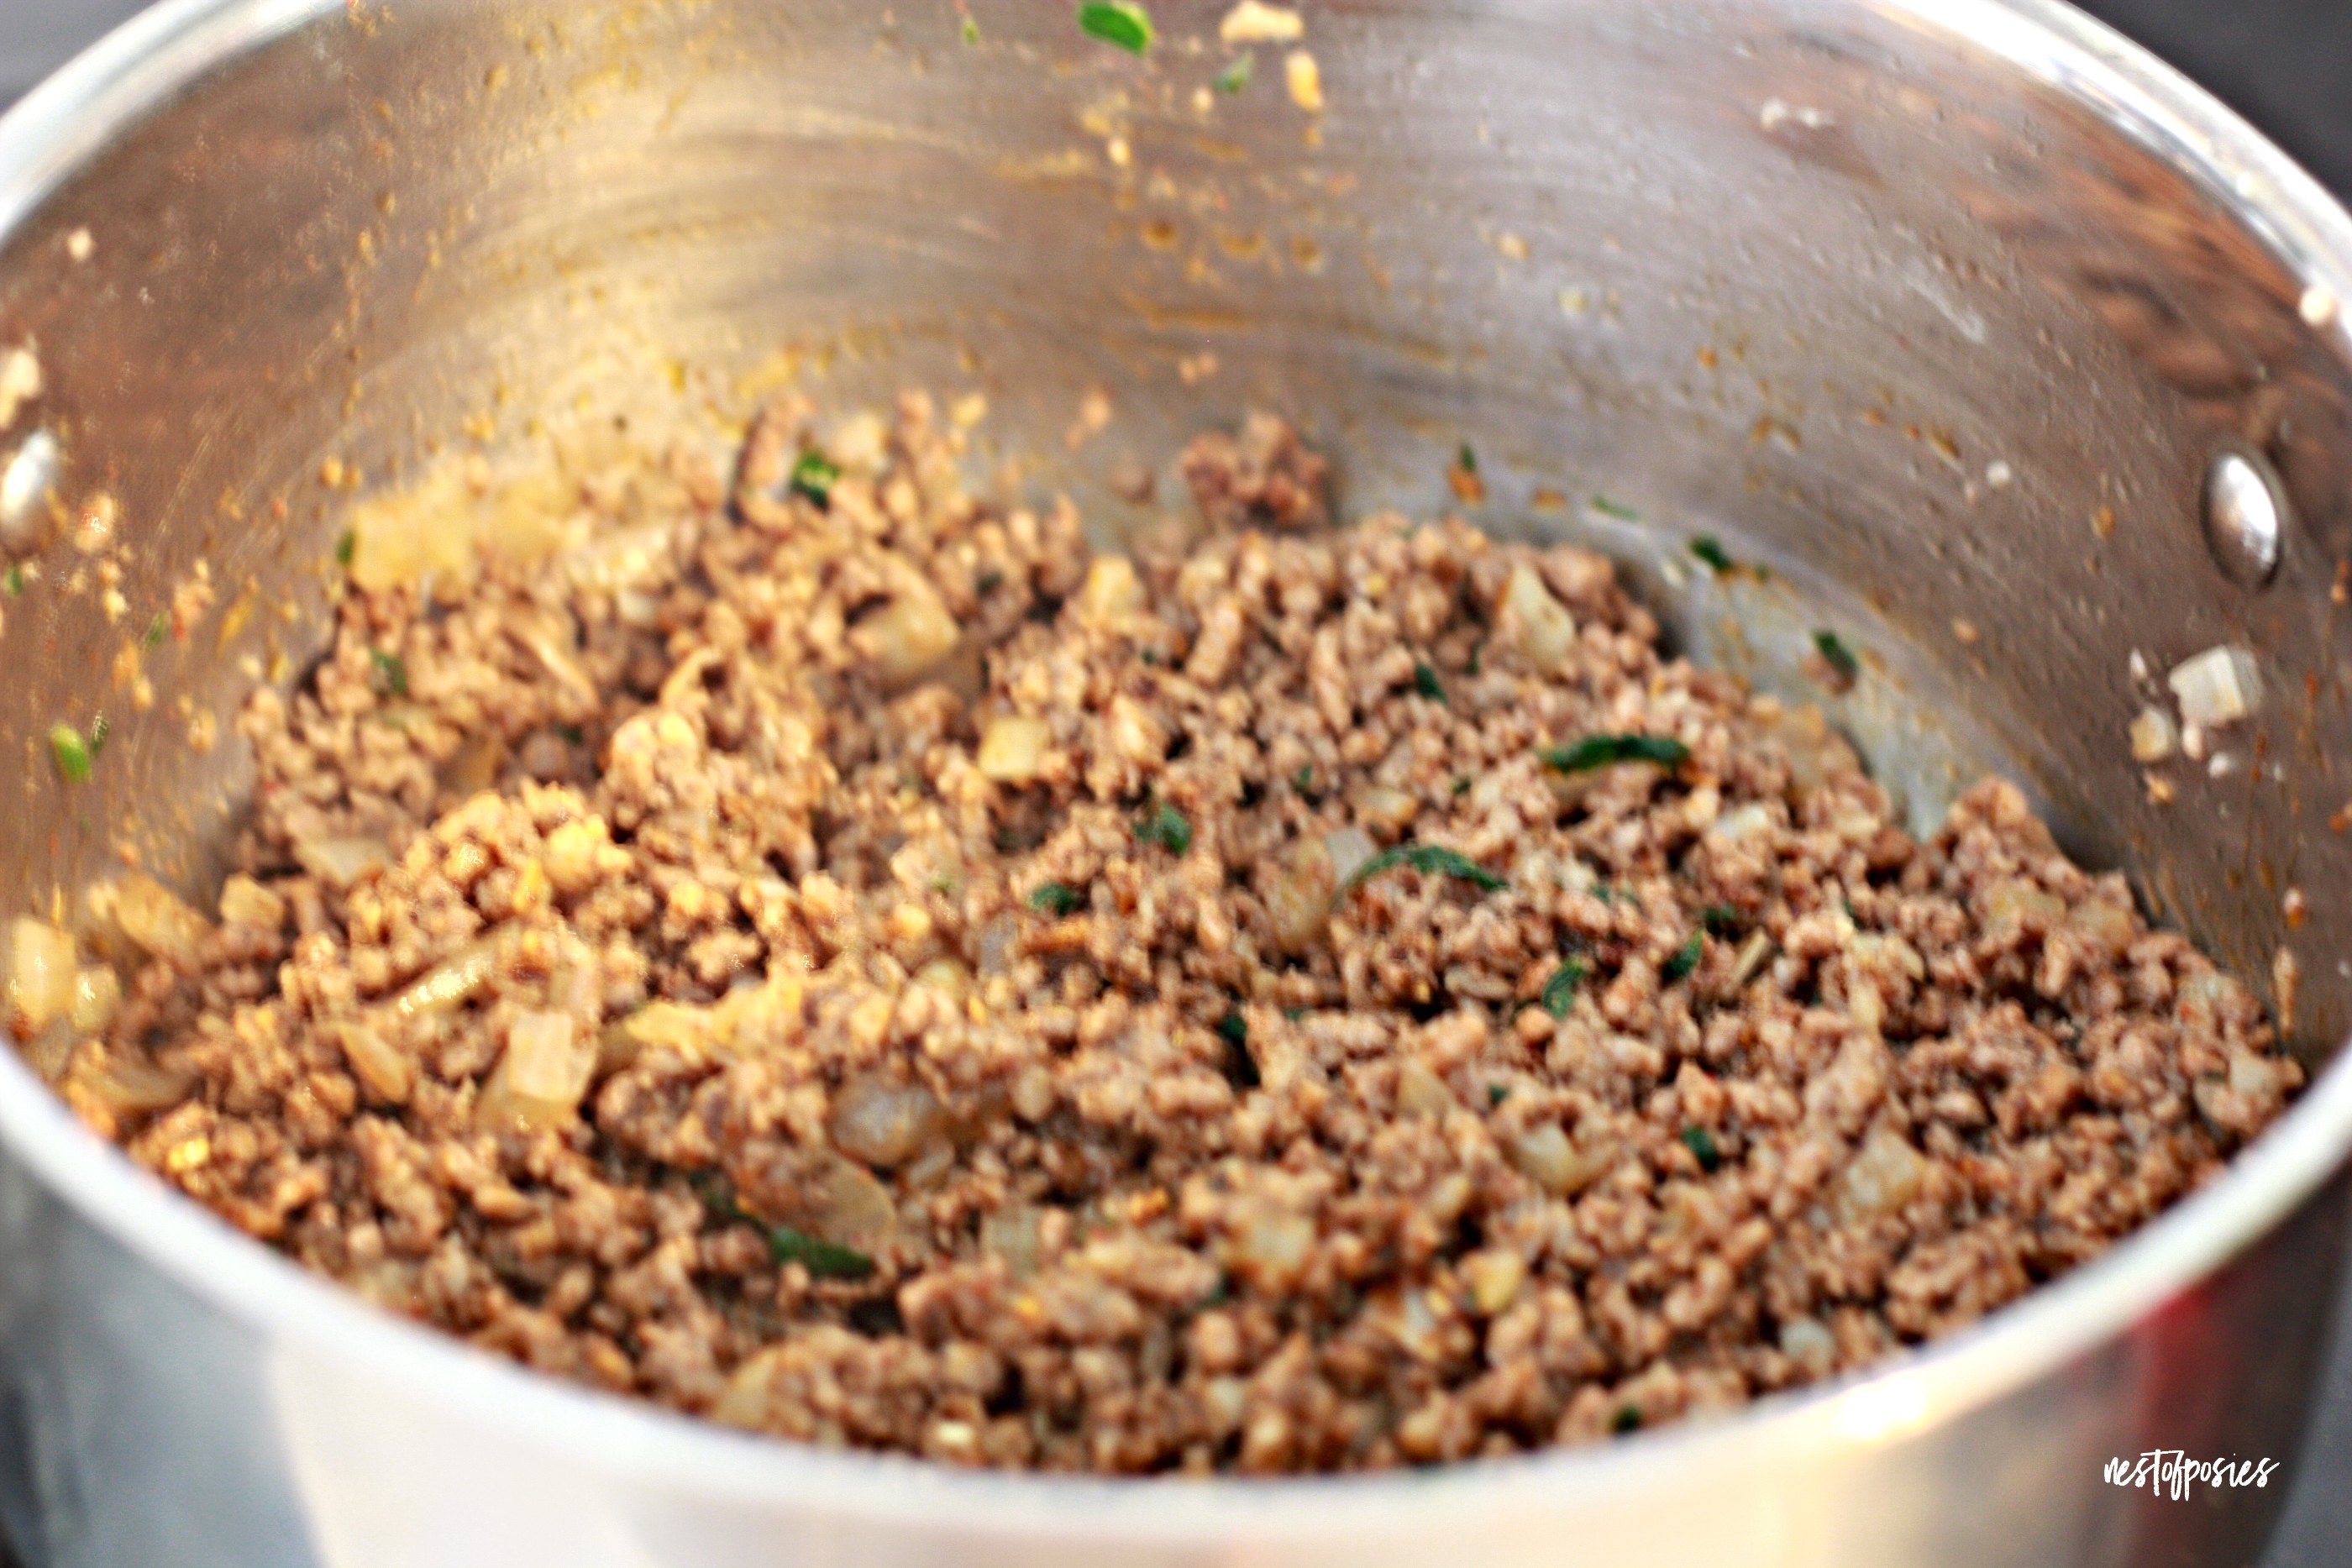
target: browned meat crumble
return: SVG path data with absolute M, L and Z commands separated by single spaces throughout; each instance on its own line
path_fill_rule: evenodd
M 2122 879 L 2072 865 L 2011 786 L 1981 783 L 1919 842 L 1821 718 L 1657 652 L 1656 626 L 1594 554 L 1384 515 L 1327 532 L 1324 465 L 1273 419 L 1200 441 L 1181 462 L 1211 527 L 1189 549 L 1088 558 L 1072 508 L 999 509 L 962 487 L 962 431 L 909 395 L 892 427 L 848 420 L 820 447 L 804 402 L 780 402 L 757 423 L 732 486 L 690 457 L 581 474 L 547 496 L 548 538 L 450 555 L 363 518 L 331 653 L 295 696 L 257 691 L 239 726 L 259 765 L 257 810 L 213 921 L 131 876 L 101 896 L 90 942 L 126 968 L 126 995 L 104 1027 L 46 1038 L 52 1073 L 80 1114 L 203 1204 L 370 1300 L 556 1375 L 792 1437 L 987 1465 L 1125 1472 L 1301 1471 L 1426 1463 L 1601 1437 L 1826 1376 L 1968 1322 L 2093 1256 L 2218 1170 L 2300 1084 L 2249 990 L 2135 913 Z M 503 506 L 478 476 L 440 504 Z

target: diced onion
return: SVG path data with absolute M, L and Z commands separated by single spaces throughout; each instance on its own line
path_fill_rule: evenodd
M 381 1032 L 363 1021 L 347 1020 L 332 1031 L 354 1076 L 375 1103 L 404 1104 L 415 1088 L 417 1073 L 415 1062 L 407 1055 L 387 1042 Z
M 2151 706 L 2141 710 L 2131 722 L 2129 731 L 2131 754 L 2136 761 L 2146 764 L 2160 761 L 2171 756 L 2178 746 L 2178 731 L 2169 716 L 2163 709 Z
M 871 662 L 886 682 L 894 686 L 908 685 L 939 665 L 957 647 L 961 631 L 934 584 L 910 567 L 894 586 L 887 602 L 852 628 L 849 639 L 861 656 Z
M 307 839 L 296 841 L 292 848 L 295 859 L 308 873 L 335 890 L 346 890 L 365 876 L 383 868 L 387 863 L 388 851 L 379 840 L 355 836 Z
M 2232 646 L 2220 644 L 2177 664 L 2166 678 L 2179 703 L 2183 723 L 2201 728 L 2212 728 L 2246 717 L 2261 705 L 2261 683 L 2258 666 L 2250 652 Z
M 1832 1211 L 1843 1224 L 1861 1223 L 1902 1209 L 1918 1194 L 1927 1174 L 1927 1162 L 1902 1134 L 1884 1126 L 1874 1130 L 1838 1178 L 1832 1195 Z
M 1323 843 L 1329 861 L 1335 887 L 1344 886 L 1359 869 L 1377 852 L 1370 838 L 1360 828 L 1347 826 L 1323 834 Z
M 1568 659 L 1578 640 L 1578 626 L 1573 613 L 1554 597 L 1538 571 L 1531 565 L 1523 564 L 1515 567 L 1507 583 L 1501 604 L 1506 630 L 1532 664 L 1546 673 L 1557 673 Z
M 235 873 L 226 879 L 218 901 L 219 913 L 225 925 L 273 932 L 282 928 L 288 910 L 285 899 L 250 876 Z
M 992 719 L 982 737 L 975 758 L 977 770 L 985 778 L 1001 783 L 1027 784 L 1038 777 L 1051 737 L 1051 727 L 1045 719 L 1029 716 L 1009 715 Z
M 844 1153 L 873 1167 L 888 1168 L 905 1164 L 929 1146 L 946 1142 L 945 1120 L 938 1098 L 921 1082 L 905 1083 L 876 1073 L 849 1080 L 834 1097 L 828 1129 L 834 1142 Z
M 490 977 L 496 966 L 496 945 L 486 937 L 468 946 L 421 976 L 395 997 L 390 1005 L 396 1015 L 404 1018 L 448 1012 L 471 998 Z
M 1124 556 L 1107 555 L 1095 558 L 1075 600 L 1080 623 L 1101 629 L 1115 629 L 1145 606 L 1145 590 L 1130 560 Z
M 113 900 L 114 916 L 125 936 L 145 951 L 184 967 L 194 967 L 199 946 L 212 930 L 209 922 L 153 878 L 135 872 L 123 877 L 115 884 Z
M 1570 1197 L 1583 1189 L 1607 1171 L 1612 1162 L 1602 1153 L 1576 1146 L 1558 1123 L 1544 1123 L 1512 1138 L 1506 1145 L 1505 1155 L 1515 1167 L 1554 1197 Z
M 1265 900 L 1276 943 L 1284 952 L 1295 956 L 1304 953 L 1321 938 L 1328 925 L 1332 896 L 1339 884 L 1333 856 L 1325 838 L 1308 838 L 1299 841 L 1286 864 L 1273 873 L 1266 884 Z M 1363 838 L 1357 829 L 1340 830 Z M 1370 853 L 1369 839 L 1365 840 L 1365 853 Z
M 74 1030 L 82 1034 L 96 1034 L 104 1029 L 121 1005 L 122 991 L 119 976 L 107 965 L 85 966 L 75 973 L 72 1000 L 68 1017 Z
M 505 1049 L 485 1085 L 477 1107 L 477 1124 L 494 1131 L 552 1131 L 571 1121 L 589 1086 L 598 1058 L 597 1041 L 583 1039 L 570 1014 L 550 1010 L 532 1010 L 520 1013 L 509 1027 Z
M 165 1069 L 143 1059 L 110 1053 L 103 1065 L 86 1072 L 77 1069 L 78 1086 L 116 1114 L 144 1115 L 169 1109 L 184 1098 L 195 1082 L 192 1074 Z
M 67 933 L 31 917 L 17 917 L 11 923 L 7 988 L 9 1004 L 24 1037 L 30 1037 L 72 1009 L 75 999 L 77 968 L 74 939 Z

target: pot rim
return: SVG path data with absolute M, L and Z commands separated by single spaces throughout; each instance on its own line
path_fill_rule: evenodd
M 1961 1332 L 1826 1385 L 1769 1396 L 1719 1420 L 1682 1422 L 1614 1442 L 1400 1474 L 1181 1480 L 969 1471 L 901 1456 L 825 1450 L 737 1431 L 634 1399 L 568 1385 L 375 1308 L 249 1238 L 150 1176 L 80 1124 L 14 1051 L 0 1051 L 0 1147 L 85 1219 L 252 1332 L 519 1441 L 691 1500 L 814 1512 L 913 1527 L 1172 1542 L 1439 1530 L 1595 1503 L 1717 1475 L 1857 1450 L 1951 1420 L 2046 1375 L 2172 1302 L 2286 1217 L 2330 1176 L 2352 1144 L 2352 1052 L 2341 1051 L 2287 1113 L 2214 1180 L 2093 1261 Z M 2171 162 L 2226 205 L 2304 281 L 2352 303 L 2352 218 L 2303 170 L 2231 110 L 2150 54 L 2058 0 L 1852 0 L 1857 8 L 1996 58 L 2074 100 Z M 117 135 L 211 69 L 340 8 L 342 0 L 163 0 L 88 48 L 0 118 L 0 242 Z

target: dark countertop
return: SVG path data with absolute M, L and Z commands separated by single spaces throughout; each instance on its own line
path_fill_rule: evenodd
M 2338 193 L 2352 193 L 2352 6 L 2347 0 L 2079 0 L 2083 7 L 2149 47 L 2230 103 Z M 2283 1526 L 2261 1568 L 2344 1568 L 2352 1562 L 2352 1291 L 2347 1291 L 2347 1307 L 2311 1444 Z M 143 0 L 0 0 L 0 107 L 16 99 L 84 44 L 141 8 Z

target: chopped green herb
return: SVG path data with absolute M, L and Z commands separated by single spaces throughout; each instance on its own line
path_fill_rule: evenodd
M 1410 844 L 1394 846 L 1367 858 L 1338 890 L 1342 896 L 1371 877 L 1402 864 L 1427 874 L 1452 876 L 1469 881 L 1485 891 L 1496 891 L 1508 885 L 1507 880 L 1490 872 L 1457 851 L 1435 845 Z
M 1137 826 L 1137 836 L 1147 842 L 1156 843 L 1171 853 L 1181 856 L 1188 852 L 1192 841 L 1193 830 L 1188 820 L 1175 809 L 1163 801 L 1157 803 Z
M 875 1268 L 872 1259 L 846 1246 L 819 1239 L 787 1226 L 773 1226 L 767 1228 L 771 1256 L 779 1266 L 799 1261 L 812 1276 L 821 1279 L 858 1279 L 871 1274 Z
M 1684 1128 L 1679 1138 L 1694 1155 L 1704 1172 L 1711 1174 L 1721 1165 L 1721 1154 L 1711 1131 L 1702 1126 L 1693 1125 Z
M 1077 7 L 1078 26 L 1087 36 L 1139 55 L 1149 50 L 1154 37 L 1152 25 L 1143 6 L 1123 0 L 1087 0 Z
M 1860 918 L 1850 897 L 1841 894 L 1841 905 L 1849 921 L 1860 924 Z
M 1631 1404 L 1621 1406 L 1612 1416 L 1611 1428 L 1612 1434 L 1621 1436 L 1639 1430 L 1643 1425 L 1643 1417 L 1639 1409 Z
M 1040 886 L 1030 894 L 1028 902 L 1032 909 L 1059 916 L 1066 916 L 1076 913 L 1084 906 L 1085 899 L 1077 890 L 1064 883 L 1049 882 Z
M 167 615 L 162 612 L 158 612 L 152 617 L 144 633 L 144 644 L 151 648 L 161 644 L 167 633 L 169 622 Z
M 88 781 L 91 776 L 91 754 L 80 733 L 71 725 L 59 722 L 51 727 L 49 739 L 54 760 L 59 775 L 66 782 L 76 784 Z
M 1473 786 L 1473 781 L 1467 775 L 1454 779 L 1451 788 L 1453 796 L 1458 798 L 1468 793 Z
M 1144 665 L 1156 667 L 1160 662 L 1160 653 L 1154 648 L 1147 647 L 1139 651 L 1139 657 Z
M 1467 442 L 1460 444 L 1456 465 L 1463 473 L 1474 476 L 1478 473 L 1477 462 L 1474 450 Z
M 1602 882 L 1594 883 L 1591 891 L 1593 896 L 1605 905 L 1613 905 L 1618 895 L 1617 891 L 1609 883 Z
M 1820 630 L 1814 633 L 1813 643 L 1823 660 L 1842 680 L 1850 682 L 1857 678 L 1860 673 L 1860 663 L 1853 652 L 1834 632 Z
M 1562 773 L 1574 773 L 1624 762 L 1647 761 L 1669 768 L 1679 767 L 1690 755 L 1687 746 L 1673 737 L 1634 734 L 1586 736 L 1570 746 L 1543 747 L 1538 754 L 1544 764 Z
M 1416 692 L 1423 697 L 1443 704 L 1446 701 L 1444 690 L 1433 668 L 1425 663 L 1418 662 L 1414 664 L 1413 674 Z
M 790 475 L 789 488 L 822 507 L 828 506 L 831 489 L 841 476 L 841 470 L 817 451 L 813 449 L 802 452 Z
M 578 746 L 584 743 L 585 736 L 581 725 L 570 723 L 558 723 L 552 727 L 557 736 L 570 745 Z
M 1735 570 L 1735 563 L 1717 539 L 1713 535 L 1701 535 L 1691 540 L 1688 546 L 1690 552 L 1717 574 L 1727 574 Z
M 1313 785 L 1313 768 L 1311 764 L 1301 766 L 1292 778 L 1293 788 L 1298 792 L 1303 794 L 1309 791 Z
M 1590 498 L 1592 509 L 1604 515 L 1622 521 L 1633 522 L 1639 520 L 1639 514 L 1633 508 L 1604 495 L 1595 494 Z
M 1310 1009 L 1303 1006 L 1291 1006 L 1283 1009 L 1283 1015 L 1288 1020 L 1297 1021 L 1304 1018 Z
M 1570 957 L 1564 960 L 1546 981 L 1538 998 L 1538 1005 L 1554 1018 L 1565 1018 L 1570 1009 L 1576 991 L 1589 972 L 1588 966 L 1581 958 Z
M 1511 1085 L 1505 1082 L 1493 1082 L 1487 1086 L 1487 1098 L 1490 1108 L 1498 1107 L 1508 1096 L 1511 1092 Z
M 12 596 L 21 596 L 24 591 L 25 583 L 23 570 L 20 564 L 10 564 L 5 575 L 5 591 Z
M 1738 928 L 1738 917 L 1737 912 L 1728 905 L 1713 904 L 1703 910 L 1700 915 L 1700 923 L 1706 931 L 1719 936 L 1731 934 Z
M 339 564 L 347 567 L 351 565 L 354 558 L 356 543 L 355 530 L 346 528 L 339 537 L 335 549 L 335 558 Z
M 373 683 L 380 695 L 405 697 L 409 691 L 407 667 L 402 657 L 373 647 L 369 652 L 373 667 Z
M 957 878 L 949 874 L 941 873 L 932 877 L 929 884 L 930 891 L 942 895 L 951 896 L 960 891 L 961 884 Z
M 1248 1040 L 1247 1022 L 1238 1011 L 1229 1009 L 1215 1025 L 1215 1032 L 1229 1044 L 1235 1047 L 1245 1047 Z
M 976 587 L 979 593 L 986 595 L 993 592 L 1003 584 L 1004 578 L 1002 572 L 992 570 L 982 573 L 977 580 Z
M 110 734 L 110 722 L 101 714 L 94 719 L 89 737 L 88 750 L 93 759 L 100 754 Z
M 1254 68 L 1254 55 L 1246 52 L 1229 64 L 1213 78 L 1216 89 L 1229 95 L 1237 95 L 1244 89 L 1251 79 Z
M 962 41 L 968 45 L 977 45 L 981 40 L 981 31 L 975 17 L 966 13 L 961 21 L 961 31 Z
M 1700 932 L 1693 932 L 1680 946 L 1670 956 L 1662 968 L 1663 978 L 1670 983 L 1685 978 L 1695 969 L 1704 951 L 1704 937 Z

